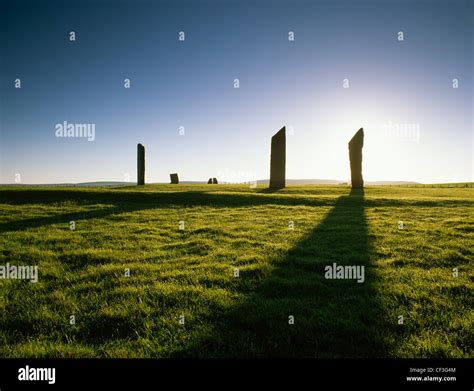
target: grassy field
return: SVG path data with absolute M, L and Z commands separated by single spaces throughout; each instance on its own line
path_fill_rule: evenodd
M 371 187 L 357 193 L 344 186 L 294 186 L 275 192 L 259 187 L 220 185 L 157 185 L 138 188 L 62 188 L 0 187 L 0 264 L 39 265 L 39 281 L 0 280 L 0 357 L 473 357 L 473 329 L 474 192 L 471 188 Z M 365 265 L 365 282 L 324 279 L 324 267 L 335 262 L 340 265 Z M 75 221 L 76 229 L 71 231 L 69 221 Z M 70 324 L 70 315 L 75 315 L 75 324 Z M 458 277 L 453 276 L 453 268 L 458 268 Z

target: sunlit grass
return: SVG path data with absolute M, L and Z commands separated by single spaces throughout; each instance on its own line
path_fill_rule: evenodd
M 272 356 L 348 357 L 472 357 L 473 323 L 472 304 L 474 237 L 474 194 L 471 188 L 367 187 L 364 195 L 350 195 L 350 189 L 343 186 L 296 186 L 272 193 L 261 187 L 222 185 L 158 185 L 139 188 L 2 188 L 0 198 L 0 263 L 39 265 L 39 283 L 0 279 L 0 355 L 10 357 L 71 357 Z M 366 283 L 324 279 L 324 266 L 333 262 L 366 265 Z M 288 325 L 288 315 L 295 316 L 295 325 Z M 76 231 L 68 229 L 71 219 L 76 222 Z M 70 315 L 75 315 L 76 325 L 69 324 Z M 399 314 L 404 316 L 404 325 L 398 325 Z M 459 276 L 453 278 L 453 268 L 458 268 Z M 125 277 L 125 269 L 130 269 L 130 277 Z M 183 314 L 186 323 L 178 323 Z M 234 276 L 237 267 L 240 277 Z

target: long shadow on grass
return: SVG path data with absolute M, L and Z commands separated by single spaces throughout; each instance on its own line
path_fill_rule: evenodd
M 0 192 L 0 203 L 12 205 L 57 205 L 64 208 L 61 204 L 66 201 L 75 203 L 81 206 L 105 203 L 113 206 L 94 210 L 52 215 L 26 219 L 0 222 L 0 232 L 8 232 L 40 227 L 48 224 L 68 223 L 72 220 L 96 218 L 103 218 L 109 215 L 152 209 L 174 207 L 221 207 L 225 208 L 263 205 L 306 206 L 314 207 L 321 206 L 329 206 L 333 204 L 333 199 L 315 197 L 299 196 L 292 194 L 278 193 L 263 191 L 239 194 L 231 193 L 213 193 L 198 191 L 174 192 L 107 191 L 102 190 L 92 191 L 61 190 L 8 190 Z M 466 201 L 450 200 L 431 201 L 427 200 L 406 201 L 395 199 L 372 199 L 365 201 L 366 206 L 375 207 L 395 207 L 414 206 L 418 207 L 449 206 L 470 206 L 473 204 Z
M 312 206 L 331 205 L 334 200 L 306 194 L 287 193 L 283 190 L 265 189 L 242 193 L 228 192 L 223 188 L 224 193 L 215 193 L 208 191 L 147 192 L 143 191 L 101 190 L 103 189 L 86 191 L 72 190 L 0 190 L 0 203 L 15 205 L 41 204 L 46 205 L 56 204 L 67 201 L 84 205 L 102 203 L 118 205 L 123 204 L 146 204 L 143 208 L 163 207 L 172 205 L 181 206 L 221 206 L 225 207 L 240 206 L 269 205 L 267 204 Z M 410 206 L 423 207 L 446 206 L 472 206 L 472 200 L 441 199 L 437 200 L 419 199 L 407 200 L 396 198 L 372 198 L 365 201 L 366 206 L 375 207 L 399 207 Z
M 71 213 L 55 214 L 47 216 L 9 221 L 0 223 L 0 233 L 6 232 L 19 231 L 28 229 L 41 227 L 46 225 L 59 224 L 63 224 L 66 229 L 69 225 L 69 221 L 73 221 L 77 222 L 81 220 L 87 220 L 97 218 L 103 218 L 113 214 L 131 212 L 147 208 L 140 207 L 133 205 L 125 205 L 115 206 L 85 211 Z
M 118 192 L 94 192 L 43 190 L 4 191 L 0 196 L 0 203 L 15 205 L 49 205 L 64 208 L 61 203 L 66 202 L 73 202 L 77 204 L 72 207 L 93 205 L 102 203 L 113 204 L 113 206 L 90 210 L 70 213 L 59 214 L 23 219 L 0 222 L 0 233 L 5 232 L 19 231 L 54 224 L 67 224 L 72 220 L 84 220 L 96 218 L 104 218 L 110 215 L 154 209 L 173 207 L 182 207 L 189 208 L 197 206 L 224 207 L 224 208 L 274 204 L 289 206 L 303 205 L 316 206 L 330 205 L 333 200 L 300 198 L 294 196 L 274 197 L 254 195 L 218 194 L 209 194 L 205 192 L 193 191 L 165 193 Z
M 352 191 L 349 195 L 340 197 L 333 208 L 319 225 L 282 258 L 274 261 L 275 270 L 260 285 L 257 278 L 253 281 L 254 290 L 247 292 L 243 291 L 245 299 L 230 311 L 212 315 L 209 320 L 213 325 L 213 332 L 185 349 L 174 353 L 178 356 L 247 357 L 378 357 L 387 356 L 387 348 L 383 341 L 383 312 L 377 303 L 373 269 L 370 262 L 371 243 L 364 211 L 363 191 Z M 334 264 L 341 265 L 365 265 L 365 283 L 358 283 L 354 280 L 337 280 L 325 279 L 325 266 Z M 253 278 L 242 271 L 241 279 Z M 289 316 L 294 316 L 294 325 L 289 325 Z

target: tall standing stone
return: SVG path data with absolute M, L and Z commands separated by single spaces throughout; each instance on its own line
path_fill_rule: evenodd
M 209 184 L 213 184 L 213 178 L 209 178 L 208 182 L 206 183 Z
M 212 184 L 218 184 L 218 182 L 216 178 L 212 178 Z
M 363 188 L 364 184 L 363 182 L 362 169 L 362 152 L 364 140 L 364 133 L 363 128 L 360 128 L 353 137 L 350 141 L 348 145 L 349 149 L 349 154 L 351 174 L 351 182 L 352 188 Z
M 284 188 L 285 186 L 286 155 L 286 127 L 283 127 L 272 137 L 271 142 L 271 152 L 270 175 L 270 179 L 269 188 Z
M 178 175 L 177 173 L 174 173 L 170 174 L 171 185 L 172 184 L 179 184 L 179 180 Z
M 144 185 L 145 183 L 145 149 L 143 145 L 139 143 L 137 146 L 137 185 Z

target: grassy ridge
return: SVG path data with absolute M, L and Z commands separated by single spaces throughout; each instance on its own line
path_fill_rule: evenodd
M 473 357 L 472 266 L 474 247 L 474 194 L 470 188 L 368 187 L 363 194 L 342 186 L 293 186 L 277 192 L 243 186 L 219 185 L 155 185 L 138 188 L 0 188 L 0 263 L 39 265 L 39 283 L 0 279 L 0 356 L 5 357 L 170 357 L 177 356 L 234 357 Z M 366 281 L 362 284 L 347 280 L 325 280 L 324 267 L 333 263 L 366 266 Z M 69 221 L 76 221 L 76 231 L 69 230 Z M 76 315 L 76 325 L 69 324 L 69 315 Z M 294 316 L 295 325 L 288 325 L 288 316 Z M 398 315 L 404 316 L 404 325 L 398 325 Z M 454 267 L 459 269 L 459 277 L 451 275 Z M 125 268 L 130 268 L 130 277 L 125 276 Z M 182 314 L 186 322 L 178 323 Z
M 451 183 L 431 184 L 415 184 L 397 185 L 395 186 L 410 187 L 415 187 L 436 188 L 473 188 L 474 186 L 474 182 L 460 182 L 456 183 Z

